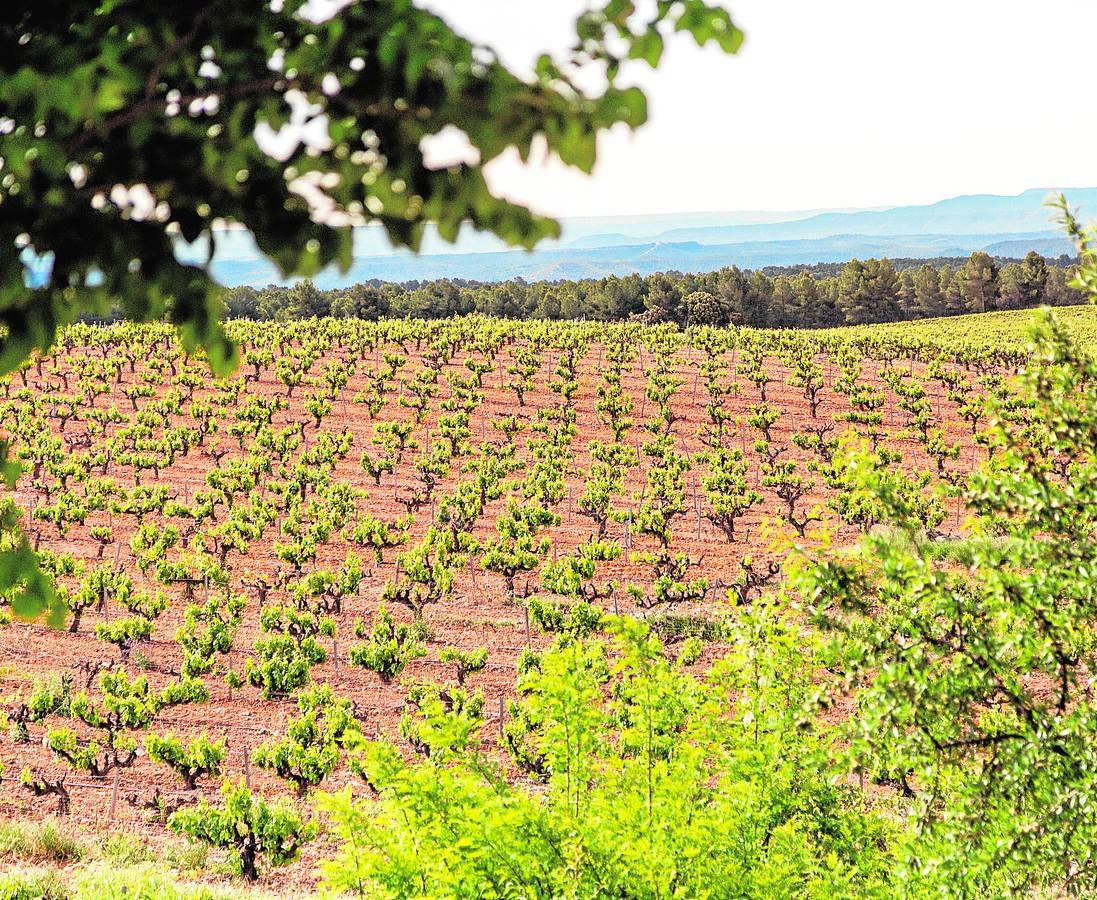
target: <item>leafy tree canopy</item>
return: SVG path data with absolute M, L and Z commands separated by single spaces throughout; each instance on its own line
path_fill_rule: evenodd
M 352 224 L 381 222 L 395 244 L 416 248 L 428 221 L 451 241 L 464 221 L 525 247 L 559 232 L 557 224 L 491 193 L 482 167 L 512 146 L 525 160 L 538 138 L 565 163 L 589 172 L 595 163 L 597 134 L 619 122 L 634 128 L 646 121 L 643 91 L 621 84 L 621 65 L 630 58 L 658 66 L 667 34 L 677 31 L 735 53 L 743 39 L 726 10 L 699 0 L 663 0 L 640 9 L 628 0 L 600 0 L 576 20 L 576 44 L 565 54 L 540 56 L 528 77 L 507 68 L 493 49 L 457 34 L 444 19 L 405 0 L 341 3 L 230 0 L 161 4 L 108 0 L 95 4 L 38 0 L 6 6 L 0 22 L 0 162 L 0 371 L 12 369 L 34 348 L 48 349 L 58 326 L 83 311 L 103 310 L 115 302 L 133 319 L 168 318 L 179 326 L 188 349 L 204 346 L 216 371 L 231 368 L 236 354 L 217 325 L 220 302 L 208 269 L 177 260 L 178 237 L 213 249 L 219 225 L 243 224 L 285 275 L 311 275 L 333 261 L 350 265 Z M 433 170 L 424 160 L 423 140 L 453 127 L 466 134 L 476 160 Z M 591 70 L 602 74 L 591 88 Z

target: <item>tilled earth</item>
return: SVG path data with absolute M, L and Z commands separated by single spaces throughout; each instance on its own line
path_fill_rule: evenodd
M 485 694 L 484 744 L 495 747 L 504 700 L 513 695 L 516 657 L 526 646 L 545 647 L 554 638 L 528 626 L 523 604 L 509 599 L 501 577 L 483 570 L 476 555 L 457 573 L 452 595 L 424 612 L 431 636 L 426 654 L 389 685 L 347 660 L 355 619 L 372 622 L 385 582 L 396 574 L 396 550 L 387 550 L 382 564 L 337 533 L 319 551 L 315 568 L 337 570 L 352 549 L 360 555 L 367 574 L 357 595 L 344 599 L 336 642 L 323 638 L 330 657 L 312 675 L 354 701 L 367 733 L 396 735 L 409 681 L 453 681 L 454 667 L 438 661 L 443 647 L 488 648 L 487 667 L 468 677 L 468 686 Z M 827 505 L 834 493 L 818 478 L 800 508 L 820 507 L 824 520 L 801 538 L 777 525 L 782 504 L 760 481 L 759 460 L 752 447 L 761 434 L 746 423 L 751 405 L 759 402 L 758 387 L 736 374 L 734 351 L 728 354 L 725 378 L 740 385 L 723 403 L 733 422 L 728 446 L 741 448 L 750 465 L 749 479 L 765 499 L 738 523 L 732 543 L 705 518 L 709 507 L 701 485 L 704 445 L 697 434 L 708 418 L 698 350 L 686 348 L 677 353 L 677 374 L 682 382 L 673 399 L 675 444 L 694 464 L 683 480 L 687 510 L 674 521 L 672 548 L 693 560 L 690 578 L 707 577 L 714 586 L 705 600 L 671 610 L 681 616 L 718 615 L 728 607 L 726 586 L 736 582 L 745 556 L 761 567 L 791 552 L 775 533 L 809 549 L 822 529 L 830 529 L 840 541 L 854 541 L 858 530 L 841 522 Z M 294 796 L 287 784 L 246 762 L 254 747 L 280 734 L 297 711 L 294 700 L 267 700 L 250 685 L 233 691 L 216 675 L 207 677 L 209 703 L 169 708 L 156 718 L 153 731 L 227 738 L 226 777 L 246 778 L 266 795 Z M 104 611 L 87 610 L 76 633 L 16 622 L 0 629 L 0 687 L 6 708 L 13 709 L 30 694 L 35 678 L 67 673 L 75 690 L 94 687 L 102 665 L 121 665 L 115 648 L 95 638 L 95 624 L 126 612 L 108 603 Z M 68 774 L 72 820 L 104 834 L 122 829 L 143 834 L 155 842 L 165 839 L 157 799 L 171 806 L 217 795 L 219 781 L 205 780 L 198 791 L 186 792 L 172 772 L 141 755 L 133 766 L 99 780 L 81 772 Z M 401 385 L 392 386 L 375 420 L 353 397 L 368 388 L 366 372 L 382 365 L 382 353 L 403 353 L 394 343 L 361 360 L 319 430 L 352 435 L 351 452 L 336 464 L 335 477 L 367 492 L 362 508 L 382 521 L 394 521 L 407 512 L 399 500 L 416 478 L 413 451 L 378 485 L 360 469 L 361 454 L 377 452 L 370 440 L 377 421 L 413 421 L 412 411 L 400 405 Z M 596 530 L 576 509 L 591 461 L 589 443 L 614 438 L 594 409 L 606 362 L 603 348 L 594 344 L 580 361 L 577 424 L 567 498 L 556 505 L 561 525 L 547 529 L 555 555 L 572 550 Z M 40 547 L 94 564 L 106 560 L 147 589 L 166 590 L 138 570 L 129 543 L 138 523 L 134 516 L 96 511 L 62 535 L 49 523 L 27 519 L 27 528 Z M 850 409 L 847 398 L 832 389 L 839 371 L 833 359 L 821 357 L 825 382 L 816 419 L 779 358 L 769 357 L 767 401 L 782 413 L 772 430 L 772 443 L 805 466 L 812 457 L 792 444 L 791 435 L 821 422 L 835 423 L 834 437 L 850 426 L 836 418 Z M 470 417 L 470 462 L 481 444 L 502 438 L 491 422 L 510 414 L 532 421 L 538 408 L 557 406 L 561 398 L 548 387 L 560 351 L 546 347 L 534 387 L 521 404 L 507 384 L 511 352 L 504 346 L 483 380 L 483 401 Z M 5 776 L 0 784 L 0 819 L 38 818 L 53 814 L 53 798 L 34 798 L 17 777 L 25 767 L 57 778 L 67 769 L 43 744 L 43 728 L 32 725 L 29 741 L 0 740 Z M 254 575 L 283 576 L 292 569 L 273 554 L 279 530 L 277 522 L 243 554 L 227 554 L 231 590 L 248 594 L 249 604 L 225 666 L 241 672 L 252 644 L 260 637 L 258 596 L 248 585 Z M 153 639 L 135 646 L 125 667 L 159 687 L 177 678 L 182 653 L 174 640 L 186 603 L 184 587 L 169 585 L 170 606 L 156 621 Z M 983 457 L 968 425 L 920 363 L 896 363 L 922 380 L 938 426 L 961 453 L 949 467 L 964 473 Z M 884 446 L 901 452 L 908 471 L 933 471 L 936 465 L 910 435 L 895 396 L 877 374 L 880 364 L 866 359 L 862 382 L 884 392 Z M 167 484 L 173 497 L 187 503 L 201 489 L 215 462 L 197 446 L 158 473 L 142 472 L 142 485 Z M 609 610 L 648 616 L 668 611 L 636 609 L 623 587 L 652 584 L 650 567 L 625 555 L 600 567 L 596 583 L 618 580 L 622 587 L 601 604 Z M 645 398 L 647 357 L 643 347 L 621 380 L 634 405 L 628 439 L 639 446 L 651 436 L 641 427 L 658 416 L 656 406 Z M 78 347 L 26 370 L 28 391 L 37 399 L 64 390 L 58 374 L 91 349 Z M 142 359 L 94 403 L 100 409 L 114 404 L 131 422 L 152 398 L 130 399 L 122 393 L 150 371 Z M 306 448 L 315 442 L 316 424 L 302 406 L 310 388 L 300 384 L 271 424 L 276 427 L 302 421 Z M 314 861 L 326 848 L 322 839 L 273 882 L 293 890 L 313 883 Z M 75 446 L 104 440 L 88 432 L 85 404 L 65 425 L 48 418 L 50 430 Z M 437 438 L 438 416 L 450 389 L 442 376 L 427 419 L 413 430 L 421 448 Z M 241 404 L 251 396 L 287 396 L 287 389 L 270 365 L 243 389 Z M 640 453 L 641 466 L 627 473 L 619 509 L 635 508 L 649 461 Z M 425 533 L 437 508 L 433 503 L 416 511 L 404 550 Z M 473 532 L 481 541 L 495 536 L 495 519 L 506 497 L 491 503 Z M 14 495 L 25 511 L 47 501 L 25 475 Z M 626 523 L 611 523 L 607 535 L 635 552 L 653 544 L 626 534 Z M 106 473 L 124 487 L 134 486 L 134 469 L 110 462 Z M 194 362 L 204 379 L 192 397 L 197 403 L 217 393 L 216 381 Z M 468 376 L 464 363 L 472 354 L 459 351 L 441 370 Z M 360 782 L 343 767 L 323 785 L 327 789 Z M 425 363 L 413 350 L 399 376 L 409 380 Z M 952 501 L 942 532 L 958 531 L 961 512 Z M 115 541 L 104 548 L 90 530 L 108 523 Z M 439 496 L 457 485 L 459 464 L 436 489 Z M 232 450 L 226 460 L 246 454 L 251 448 L 224 436 Z M 519 455 L 528 462 L 527 430 L 518 436 Z M 23 384 L 14 376 L 7 396 L 14 397 Z M 19 448 L 18 429 L 3 427 Z M 351 358 L 344 349 L 322 360 Z M 396 618 L 408 619 L 407 610 L 394 607 Z M 192 592 L 199 601 L 206 590 L 199 584 Z M 537 592 L 538 579 L 532 574 L 529 591 Z M 161 514 L 145 521 L 167 524 Z M 282 599 L 275 589 L 266 602 Z

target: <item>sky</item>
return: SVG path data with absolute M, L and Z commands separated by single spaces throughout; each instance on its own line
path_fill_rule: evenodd
M 660 70 L 629 69 L 629 79 L 649 92 L 649 123 L 640 130 L 604 134 L 595 173 L 589 177 L 547 159 L 524 167 L 514 154 L 492 161 L 487 172 L 492 188 L 545 214 L 568 216 L 872 207 L 929 203 L 952 196 L 976 193 L 1016 194 L 1028 188 L 1097 186 L 1097 117 L 1089 113 L 1087 75 L 1093 34 L 1097 32 L 1097 4 L 1089 0 L 948 0 L 737 0 L 725 4 L 747 36 L 740 54 L 729 57 L 680 35 L 671 42 Z M 566 48 L 580 0 L 417 0 L 442 15 L 469 38 L 495 46 L 509 65 L 526 67 L 539 51 Z M 444 139 L 435 152 L 458 152 Z

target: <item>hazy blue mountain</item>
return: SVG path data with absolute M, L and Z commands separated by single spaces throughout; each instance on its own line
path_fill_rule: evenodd
M 538 251 L 567 247 L 595 247 L 627 245 L 654 240 L 659 235 L 675 228 L 705 230 L 717 227 L 763 225 L 812 217 L 824 212 L 843 212 L 839 210 L 809 210 L 785 212 L 752 211 L 729 213 L 656 214 L 639 216 L 613 216 L 560 218 L 561 234 L 559 239 L 542 241 Z M 427 226 L 418 255 L 505 252 L 513 249 L 495 235 L 477 231 L 469 225 L 461 228 L 456 242 L 451 243 L 440 237 L 433 226 Z M 407 251 L 394 250 L 383 227 L 378 224 L 354 229 L 354 253 L 356 257 L 399 255 Z M 218 257 L 241 263 L 260 255 L 251 237 L 241 230 L 226 230 L 218 233 Z M 194 261 L 204 260 L 207 252 L 205 240 L 191 246 L 183 246 L 179 257 Z
M 925 206 L 907 206 L 883 210 L 719 213 L 581 218 L 563 220 L 561 240 L 545 243 L 533 252 L 509 249 L 496 238 L 463 229 L 455 245 L 444 242 L 433 230 L 425 236 L 421 255 L 391 248 L 380 227 L 356 228 L 354 263 L 345 276 L 332 267 L 314 279 L 321 287 L 337 287 L 373 278 L 400 281 L 448 277 L 487 281 L 521 277 L 531 280 L 557 280 L 673 270 L 703 271 L 730 265 L 747 268 L 843 261 L 856 256 L 926 257 L 966 255 L 975 250 L 1016 257 L 1033 248 L 1050 257 L 1071 251 L 1042 202 L 1052 191 L 1037 188 L 1013 197 L 981 195 L 958 197 Z M 219 232 L 213 273 L 225 285 L 251 284 L 259 286 L 280 281 L 276 269 L 260 255 L 248 231 L 235 229 Z M 1097 208 L 1097 188 L 1067 190 L 1071 202 L 1085 210 Z M 190 260 L 205 259 L 205 247 L 180 245 L 179 257 Z
M 852 212 L 828 212 L 800 219 L 769 223 L 729 224 L 717 226 L 680 226 L 653 236 L 658 240 L 668 242 L 694 241 L 712 244 L 736 243 L 746 241 L 818 238 L 839 234 L 878 235 L 1015 233 L 1052 230 L 1053 211 L 1043 204 L 1055 191 L 1043 188 L 1030 190 L 1016 196 L 974 195 L 957 197 L 924 206 L 908 206 L 882 210 L 864 210 Z M 1097 205 L 1097 188 L 1065 189 L 1072 204 L 1093 210 Z M 597 242 L 597 237 L 586 239 Z
M 1032 240 L 1001 240 L 988 245 L 984 248 L 990 255 L 1014 258 L 1022 257 L 1031 249 L 1049 258 L 1055 258 L 1063 254 L 1074 256 L 1077 251 L 1071 241 L 1060 234 L 1042 239 Z
M 863 211 L 851 209 L 776 211 L 751 211 L 727 213 L 702 213 L 610 218 L 561 219 L 562 235 L 556 245 L 570 249 L 637 244 L 637 238 L 666 241 L 672 239 L 667 237 L 683 229 L 701 234 L 729 227 L 749 228 L 806 220 L 825 214 L 841 214 Z M 598 228 L 601 223 L 613 221 L 620 227 L 619 231 L 608 233 Z M 691 238 L 674 238 L 674 240 L 686 240 Z
M 717 246 L 693 242 L 671 243 L 659 242 L 579 250 L 565 249 L 531 252 L 433 254 L 419 258 L 407 253 L 357 258 L 346 276 L 331 268 L 314 279 L 319 287 L 328 288 L 374 279 L 390 281 L 426 280 L 445 278 L 491 281 L 522 277 L 529 281 L 592 278 L 633 273 L 646 274 L 669 270 L 701 272 L 732 265 L 745 268 L 806 263 L 839 262 L 855 257 L 926 258 L 940 256 L 965 256 L 978 249 L 1001 255 L 1022 256 L 1030 247 L 1055 256 L 1067 245 L 1051 231 L 1008 235 L 920 235 L 886 236 L 840 235 L 817 239 L 744 242 Z M 258 286 L 278 282 L 276 271 L 256 253 L 243 258 L 219 254 L 214 263 L 214 275 L 225 285 L 250 284 Z

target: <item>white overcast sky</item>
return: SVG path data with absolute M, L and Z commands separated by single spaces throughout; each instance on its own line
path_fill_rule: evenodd
M 736 0 L 725 4 L 748 36 L 737 57 L 697 48 L 686 36 L 675 37 L 659 71 L 631 70 L 649 94 L 649 122 L 642 130 L 604 136 L 595 175 L 588 178 L 551 162 L 523 168 L 515 158 L 496 161 L 488 170 L 493 187 L 546 213 L 564 216 L 881 206 L 931 202 L 964 193 L 1018 193 L 1027 188 L 1097 186 L 1097 119 L 1087 102 L 1097 13 L 1094 0 L 834 0 Z M 567 47 L 580 0 L 420 0 L 472 39 L 498 47 L 508 64 L 527 65 L 539 51 Z

